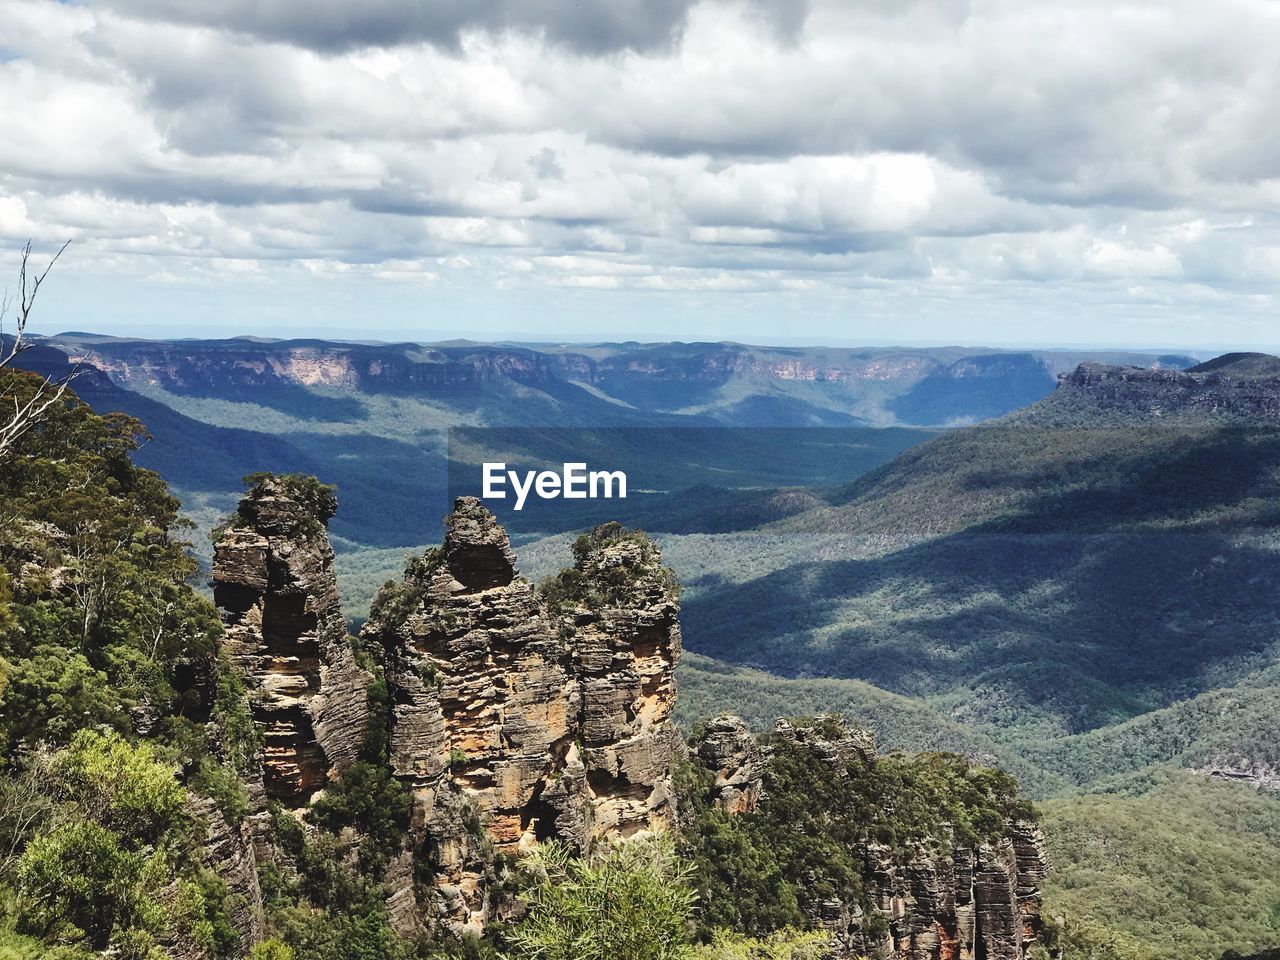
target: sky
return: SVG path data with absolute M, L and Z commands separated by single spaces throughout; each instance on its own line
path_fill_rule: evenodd
M 72 240 L 40 298 L 35 327 L 147 336 L 312 335 L 353 339 L 736 340 L 749 342 L 1035 344 L 1280 348 L 1275 312 L 1280 283 L 1280 4 L 1274 0 L 1119 2 L 1027 0 L 375 0 L 89 0 L 0 0 L 0 279 L 16 276 L 16 251 L 30 236 L 40 256 Z

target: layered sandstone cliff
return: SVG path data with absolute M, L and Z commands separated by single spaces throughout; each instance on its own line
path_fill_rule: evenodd
M 328 489 L 306 478 L 264 477 L 251 489 L 217 542 L 213 587 L 226 627 L 226 647 L 247 681 L 254 717 L 264 734 L 258 807 L 267 796 L 301 809 L 354 762 L 370 729 L 383 732 L 390 772 L 414 798 L 409 830 L 378 872 L 392 926 L 403 935 L 477 932 L 520 911 L 508 885 L 511 858 L 550 838 L 578 849 L 656 829 L 679 829 L 673 767 L 683 749 L 671 719 L 681 645 L 677 584 L 648 537 L 615 524 L 600 526 L 574 543 L 574 565 L 539 589 L 518 575 L 508 535 L 479 500 L 461 497 L 446 519 L 443 545 L 409 562 L 403 581 L 382 588 L 360 642 L 378 664 L 389 706 L 371 712 L 368 690 L 373 677 L 358 665 L 341 619 L 325 523 L 337 505 Z M 831 931 L 835 960 L 866 956 L 880 960 L 1022 960 L 1038 929 L 1044 844 L 1035 824 L 1018 821 L 984 843 L 960 844 L 935 836 L 910 856 L 870 841 L 858 848 L 866 895 L 848 902 L 833 898 L 815 904 L 810 919 Z M 767 811 L 766 773 L 771 754 L 736 717 L 709 720 L 688 753 L 711 772 L 711 802 L 733 816 Z M 260 934 L 260 906 L 249 830 L 231 830 L 212 813 L 208 860 L 247 908 L 236 920 L 248 944 Z M 874 741 L 862 731 L 780 721 L 774 737 L 803 748 L 839 775 L 840 764 L 876 762 Z
M 1072 373 L 1061 375 L 1055 400 L 1060 404 L 1073 401 L 1097 413 L 1122 413 L 1177 421 L 1188 417 L 1232 421 L 1274 420 L 1280 417 L 1280 360 L 1267 354 L 1229 354 L 1186 370 L 1168 369 L 1146 369 L 1097 363 L 1082 363 Z
M 331 547 L 324 526 L 337 507 L 331 492 L 308 478 L 264 477 L 244 496 L 233 519 L 216 540 L 213 570 L 214 598 L 224 620 L 226 649 L 247 683 L 254 718 L 263 736 L 261 764 L 266 795 L 288 806 L 301 806 L 356 759 L 367 718 L 369 674 L 357 665 L 340 608 Z
M 1040 932 L 1040 885 L 1047 871 L 1043 834 L 1033 821 L 1013 818 L 1001 837 L 973 845 L 958 843 L 951 836 L 931 837 L 906 855 L 878 842 L 865 842 L 853 854 L 863 865 L 864 896 L 859 903 L 832 898 L 816 904 L 810 919 L 832 932 L 834 960 L 891 960 L 1023 960 Z M 691 757 L 714 774 L 712 793 L 715 804 L 730 814 L 769 814 L 764 773 L 770 758 L 739 718 L 728 716 L 709 720 L 691 747 Z M 873 764 L 876 754 L 872 737 L 862 730 L 842 729 L 833 737 L 831 722 L 798 723 L 779 720 L 775 736 L 806 751 L 831 768 L 831 777 L 841 777 L 843 764 Z
M 460 497 L 447 521 L 444 544 L 409 564 L 403 583 L 383 588 L 361 640 L 381 655 L 393 703 L 390 734 L 392 771 L 415 795 L 414 838 L 431 879 L 421 908 L 430 920 L 457 930 L 480 929 L 501 906 L 493 901 L 487 867 L 493 853 L 512 854 L 552 837 L 582 848 L 598 837 L 619 837 L 670 824 L 674 816 L 671 763 L 676 734 L 671 721 L 680 638 L 674 582 L 651 541 L 611 524 L 579 541 L 576 567 L 562 575 L 545 597 L 517 573 L 507 535 L 479 500 Z M 393 915 L 411 918 L 404 885 L 393 889 Z M 483 828 L 480 837 L 467 828 L 470 821 Z

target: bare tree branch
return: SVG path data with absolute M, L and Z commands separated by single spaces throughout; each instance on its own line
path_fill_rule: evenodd
M 36 274 L 29 268 L 33 242 L 29 239 L 22 250 L 19 273 L 19 290 L 16 298 L 6 293 L 0 305 L 0 337 L 4 332 L 4 318 L 16 302 L 16 324 L 13 343 L 0 354 L 0 368 L 7 366 L 23 351 L 33 346 L 25 337 L 33 307 L 40 289 L 51 270 L 71 243 L 68 239 L 59 249 L 40 273 Z
M 37 273 L 31 267 L 32 242 L 28 240 L 21 253 L 17 296 L 6 295 L 0 302 L 0 370 L 11 365 L 19 355 L 34 346 L 27 337 L 28 325 L 38 293 L 53 267 L 70 244 L 70 239 L 60 247 L 43 270 Z M 49 410 L 62 400 L 70 384 L 83 370 L 84 361 L 82 357 L 72 367 L 70 371 L 57 379 L 47 376 L 31 396 L 24 401 L 12 389 L 0 394 L 0 401 L 6 409 L 11 398 L 13 406 L 12 415 L 0 410 L 0 460 L 7 456 L 18 439 L 40 422 Z M 12 308 L 15 312 L 15 329 L 12 341 L 7 347 L 4 343 L 4 319 Z

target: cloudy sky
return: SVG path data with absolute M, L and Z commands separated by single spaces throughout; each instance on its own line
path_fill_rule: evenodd
M 449 336 L 842 342 L 1101 343 L 1159 346 L 1279 345 L 1280 232 L 1280 2 L 1263 0 L 1127 3 L 1104 0 L 380 0 L 90 0 L 0 0 L 0 267 L 11 277 L 19 243 L 74 241 L 44 294 L 40 327 L 154 335 L 260 334 L 435 339 Z

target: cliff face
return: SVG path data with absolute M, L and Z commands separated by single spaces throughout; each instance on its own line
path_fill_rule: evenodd
M 948 837 L 932 837 L 917 844 L 914 853 L 906 856 L 879 842 L 867 841 L 852 853 L 863 866 L 863 901 L 847 902 L 835 897 L 816 903 L 810 919 L 832 932 L 835 959 L 910 960 L 1023 960 L 1040 931 L 1041 885 L 1047 871 L 1043 835 L 1035 822 L 1013 818 L 1001 837 L 969 846 Z M 714 774 L 712 802 L 731 815 L 770 814 L 764 774 L 770 758 L 736 716 L 710 720 L 691 747 L 691 757 Z M 845 764 L 873 764 L 877 756 L 871 736 L 863 731 L 844 729 L 834 738 L 829 724 L 795 724 L 779 720 L 776 737 L 811 754 L 839 777 Z
M 476 932 L 519 911 L 506 883 L 509 860 L 541 841 L 556 839 L 578 848 L 655 829 L 680 829 L 672 766 L 683 747 L 671 721 L 681 644 L 677 585 L 649 538 L 610 523 L 574 543 L 575 564 L 538 591 L 518 574 L 507 534 L 478 499 L 461 497 L 448 518 L 443 545 L 410 562 L 403 581 L 385 586 L 362 633 L 362 645 L 380 663 L 390 709 L 382 717 L 391 773 L 414 799 L 408 830 L 380 870 L 388 918 L 399 934 Z M 332 494 L 312 480 L 265 477 L 252 488 L 216 544 L 214 594 L 225 619 L 227 648 L 248 682 L 254 717 L 265 735 L 258 812 L 264 795 L 301 808 L 355 762 L 370 719 L 370 674 L 357 665 L 341 619 L 325 522 L 336 507 Z M 811 904 L 810 919 L 831 931 L 836 960 L 1022 960 L 1039 929 L 1039 884 L 1046 871 L 1039 829 L 1018 820 L 980 843 L 954 843 L 948 835 L 920 841 L 911 856 L 868 839 L 853 852 L 863 874 L 862 895 Z M 737 717 L 709 721 L 688 753 L 710 771 L 710 803 L 733 816 L 769 815 L 768 769 L 778 742 L 802 749 L 837 776 L 852 763 L 871 769 L 878 758 L 870 734 L 821 724 L 779 722 L 774 740 L 763 746 Z M 210 808 L 207 858 L 246 907 L 235 922 L 249 944 L 262 928 L 254 860 L 280 857 L 259 831 L 233 830 Z
M 436 349 L 410 344 L 379 346 L 304 341 L 268 342 L 212 341 L 202 349 L 192 349 L 190 345 L 151 341 L 122 341 L 92 345 L 83 355 L 73 350 L 73 359 L 92 357 L 92 363 L 119 384 L 131 387 L 160 387 L 179 394 L 232 393 L 249 397 L 258 390 L 291 386 L 325 387 L 348 391 L 387 392 L 414 391 L 445 392 L 474 390 L 486 377 L 507 377 L 523 383 L 541 383 L 549 378 L 549 361 L 541 354 L 527 349 L 480 346 Z
M 414 835 L 435 878 L 425 912 L 454 929 L 480 929 L 500 906 L 491 901 L 481 846 L 488 843 L 499 853 L 515 853 L 538 840 L 556 838 L 581 848 L 597 837 L 625 836 L 672 822 L 671 759 L 676 736 L 670 720 L 680 639 L 674 585 L 651 542 L 611 525 L 581 541 L 576 568 L 563 576 L 564 588 L 549 602 L 516 573 L 507 535 L 479 500 L 461 497 L 447 520 L 444 545 L 411 564 L 403 583 L 384 590 L 361 637 L 371 649 L 381 650 L 393 703 L 390 736 L 393 772 L 415 795 Z M 485 834 L 480 839 L 467 832 L 468 810 Z M 400 904 L 407 898 L 403 886 L 392 894 Z
M 340 609 L 331 548 L 324 525 L 337 507 L 330 495 L 314 498 L 312 489 L 299 488 L 286 477 L 263 479 L 241 500 L 237 516 L 216 541 L 213 571 L 214 596 L 226 629 L 225 646 L 249 687 L 253 715 L 263 732 L 262 767 L 265 794 L 289 806 L 301 806 L 357 758 L 368 710 L 367 690 L 371 677 L 356 664 Z
M 1063 399 L 1079 398 L 1102 410 L 1171 418 L 1183 414 L 1206 415 L 1218 418 L 1280 419 L 1280 359 L 1260 354 L 1229 354 L 1188 370 L 1152 369 L 1085 363 L 1060 378 L 1058 390 Z

